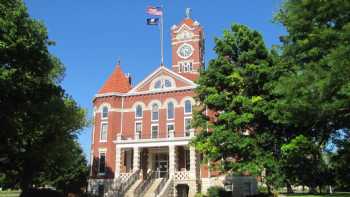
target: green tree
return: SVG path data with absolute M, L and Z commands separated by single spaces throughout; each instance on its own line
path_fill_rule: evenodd
M 265 168 L 267 173 L 266 181 L 269 186 L 276 185 L 282 181 L 284 177 L 280 174 L 276 176 L 280 171 L 278 161 L 278 147 L 283 138 L 278 137 L 278 125 L 271 124 L 264 112 L 265 104 L 270 98 L 269 92 L 264 87 L 267 83 L 276 73 L 271 73 L 271 69 L 274 64 L 274 55 L 266 48 L 261 35 L 256 31 L 251 30 L 245 26 L 234 24 L 230 30 L 225 31 L 223 37 L 215 40 L 216 45 L 214 49 L 217 55 L 217 57 L 209 62 L 208 69 L 203 71 L 198 81 L 197 98 L 206 108 L 201 109 L 194 115 L 194 126 L 200 131 L 193 143 L 200 152 L 204 154 L 205 158 L 213 162 L 220 163 L 219 167 L 222 171 L 243 174 L 249 173 L 259 176 Z M 206 110 L 210 114 L 214 114 L 214 117 L 210 117 L 206 114 Z
M 0 87 L 1 91 L 0 98 L 0 120 L 1 124 L 0 141 L 0 171 L 4 173 L 9 180 L 13 180 L 13 186 L 19 185 L 24 193 L 32 186 L 34 178 L 44 171 L 49 164 L 56 160 L 51 160 L 52 154 L 56 154 L 62 147 L 70 143 L 76 136 L 79 129 L 86 125 L 85 111 L 79 107 L 73 99 L 67 95 L 59 84 L 63 76 L 64 68 L 60 61 L 49 52 L 48 47 L 54 43 L 48 39 L 47 31 L 43 24 L 29 17 L 25 4 L 20 0 L 0 0 Z
M 306 162 L 309 170 L 305 170 L 303 166 L 295 167 L 291 170 L 287 161 L 285 167 L 289 176 L 312 185 L 313 192 L 316 183 L 321 185 L 326 183 L 314 178 L 316 171 L 319 176 L 323 176 L 323 180 L 328 180 L 324 174 L 327 170 L 324 166 L 324 160 L 320 159 L 309 160 L 311 158 L 320 158 L 332 135 L 340 130 L 349 128 L 350 100 L 350 44 L 350 2 L 342 0 L 327 1 L 319 0 L 286 0 L 275 19 L 286 27 L 288 34 L 280 38 L 283 43 L 281 50 L 281 67 L 275 67 L 282 76 L 277 80 L 271 82 L 269 86 L 274 99 L 270 102 L 270 106 L 267 111 L 270 119 L 277 123 L 290 127 L 291 125 L 295 128 L 288 138 L 293 141 L 287 141 L 285 147 L 294 147 L 295 152 L 302 151 L 295 155 L 293 151 L 284 151 L 284 158 Z M 302 134 L 303 143 L 296 143 Z M 314 155 L 303 154 L 308 152 Z

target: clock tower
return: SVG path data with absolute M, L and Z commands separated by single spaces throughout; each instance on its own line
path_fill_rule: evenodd
M 204 39 L 203 30 L 198 21 L 192 20 L 190 16 L 190 10 L 188 7 L 186 10 L 186 17 L 180 24 L 172 26 L 171 31 L 172 58 L 172 69 L 177 73 L 191 80 L 195 80 L 198 78 L 200 71 L 204 66 Z

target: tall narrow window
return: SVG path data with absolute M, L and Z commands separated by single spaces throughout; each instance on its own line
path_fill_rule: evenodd
M 136 122 L 135 125 L 135 134 L 137 139 L 141 139 L 142 125 L 142 123 L 140 122 Z
M 108 118 L 108 107 L 104 106 L 106 107 L 103 107 L 102 112 L 102 118 L 105 118 L 103 119 Z
M 159 108 L 158 104 L 153 104 L 152 107 L 152 121 L 158 121 L 159 119 Z
M 185 113 L 192 113 L 192 105 L 190 100 L 186 100 L 185 103 Z
M 106 161 L 105 163 L 106 157 L 106 153 L 104 152 L 100 152 L 99 159 L 99 173 L 103 174 L 105 173 L 105 169 L 106 165 L 105 167 Z
M 173 102 L 169 102 L 167 105 L 167 119 L 174 119 L 174 106 Z
M 102 123 L 100 134 L 100 140 L 101 142 L 105 142 L 107 141 L 107 137 L 108 125 L 107 123 Z
M 190 136 L 191 128 L 192 130 L 191 123 L 191 118 L 186 118 L 185 121 L 185 126 L 184 124 L 185 130 L 185 136 Z
M 152 132 L 152 136 L 150 137 L 155 138 L 159 137 L 158 136 L 158 128 L 159 130 L 158 125 L 152 125 L 151 128 Z
M 138 118 L 142 118 L 143 114 L 143 110 L 141 105 L 137 105 L 136 108 L 135 117 Z
M 168 124 L 167 127 L 167 136 L 170 137 L 170 133 L 174 132 L 174 124 L 172 123 L 170 124 Z

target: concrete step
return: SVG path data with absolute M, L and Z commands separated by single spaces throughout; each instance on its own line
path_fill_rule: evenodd
M 141 179 L 138 179 L 128 190 L 125 194 L 124 197 L 134 197 L 134 192 L 137 187 L 142 181 Z
M 157 178 L 157 180 L 156 178 L 150 187 L 145 193 L 144 197 L 154 197 L 154 193 L 158 186 L 161 182 L 163 179 L 164 178 Z

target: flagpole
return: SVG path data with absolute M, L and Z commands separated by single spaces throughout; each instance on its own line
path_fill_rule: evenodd
M 164 66 L 164 55 L 163 40 L 163 18 L 164 12 L 163 5 L 161 5 L 162 13 L 160 20 L 160 43 L 161 47 L 160 45 L 161 51 L 161 66 Z

